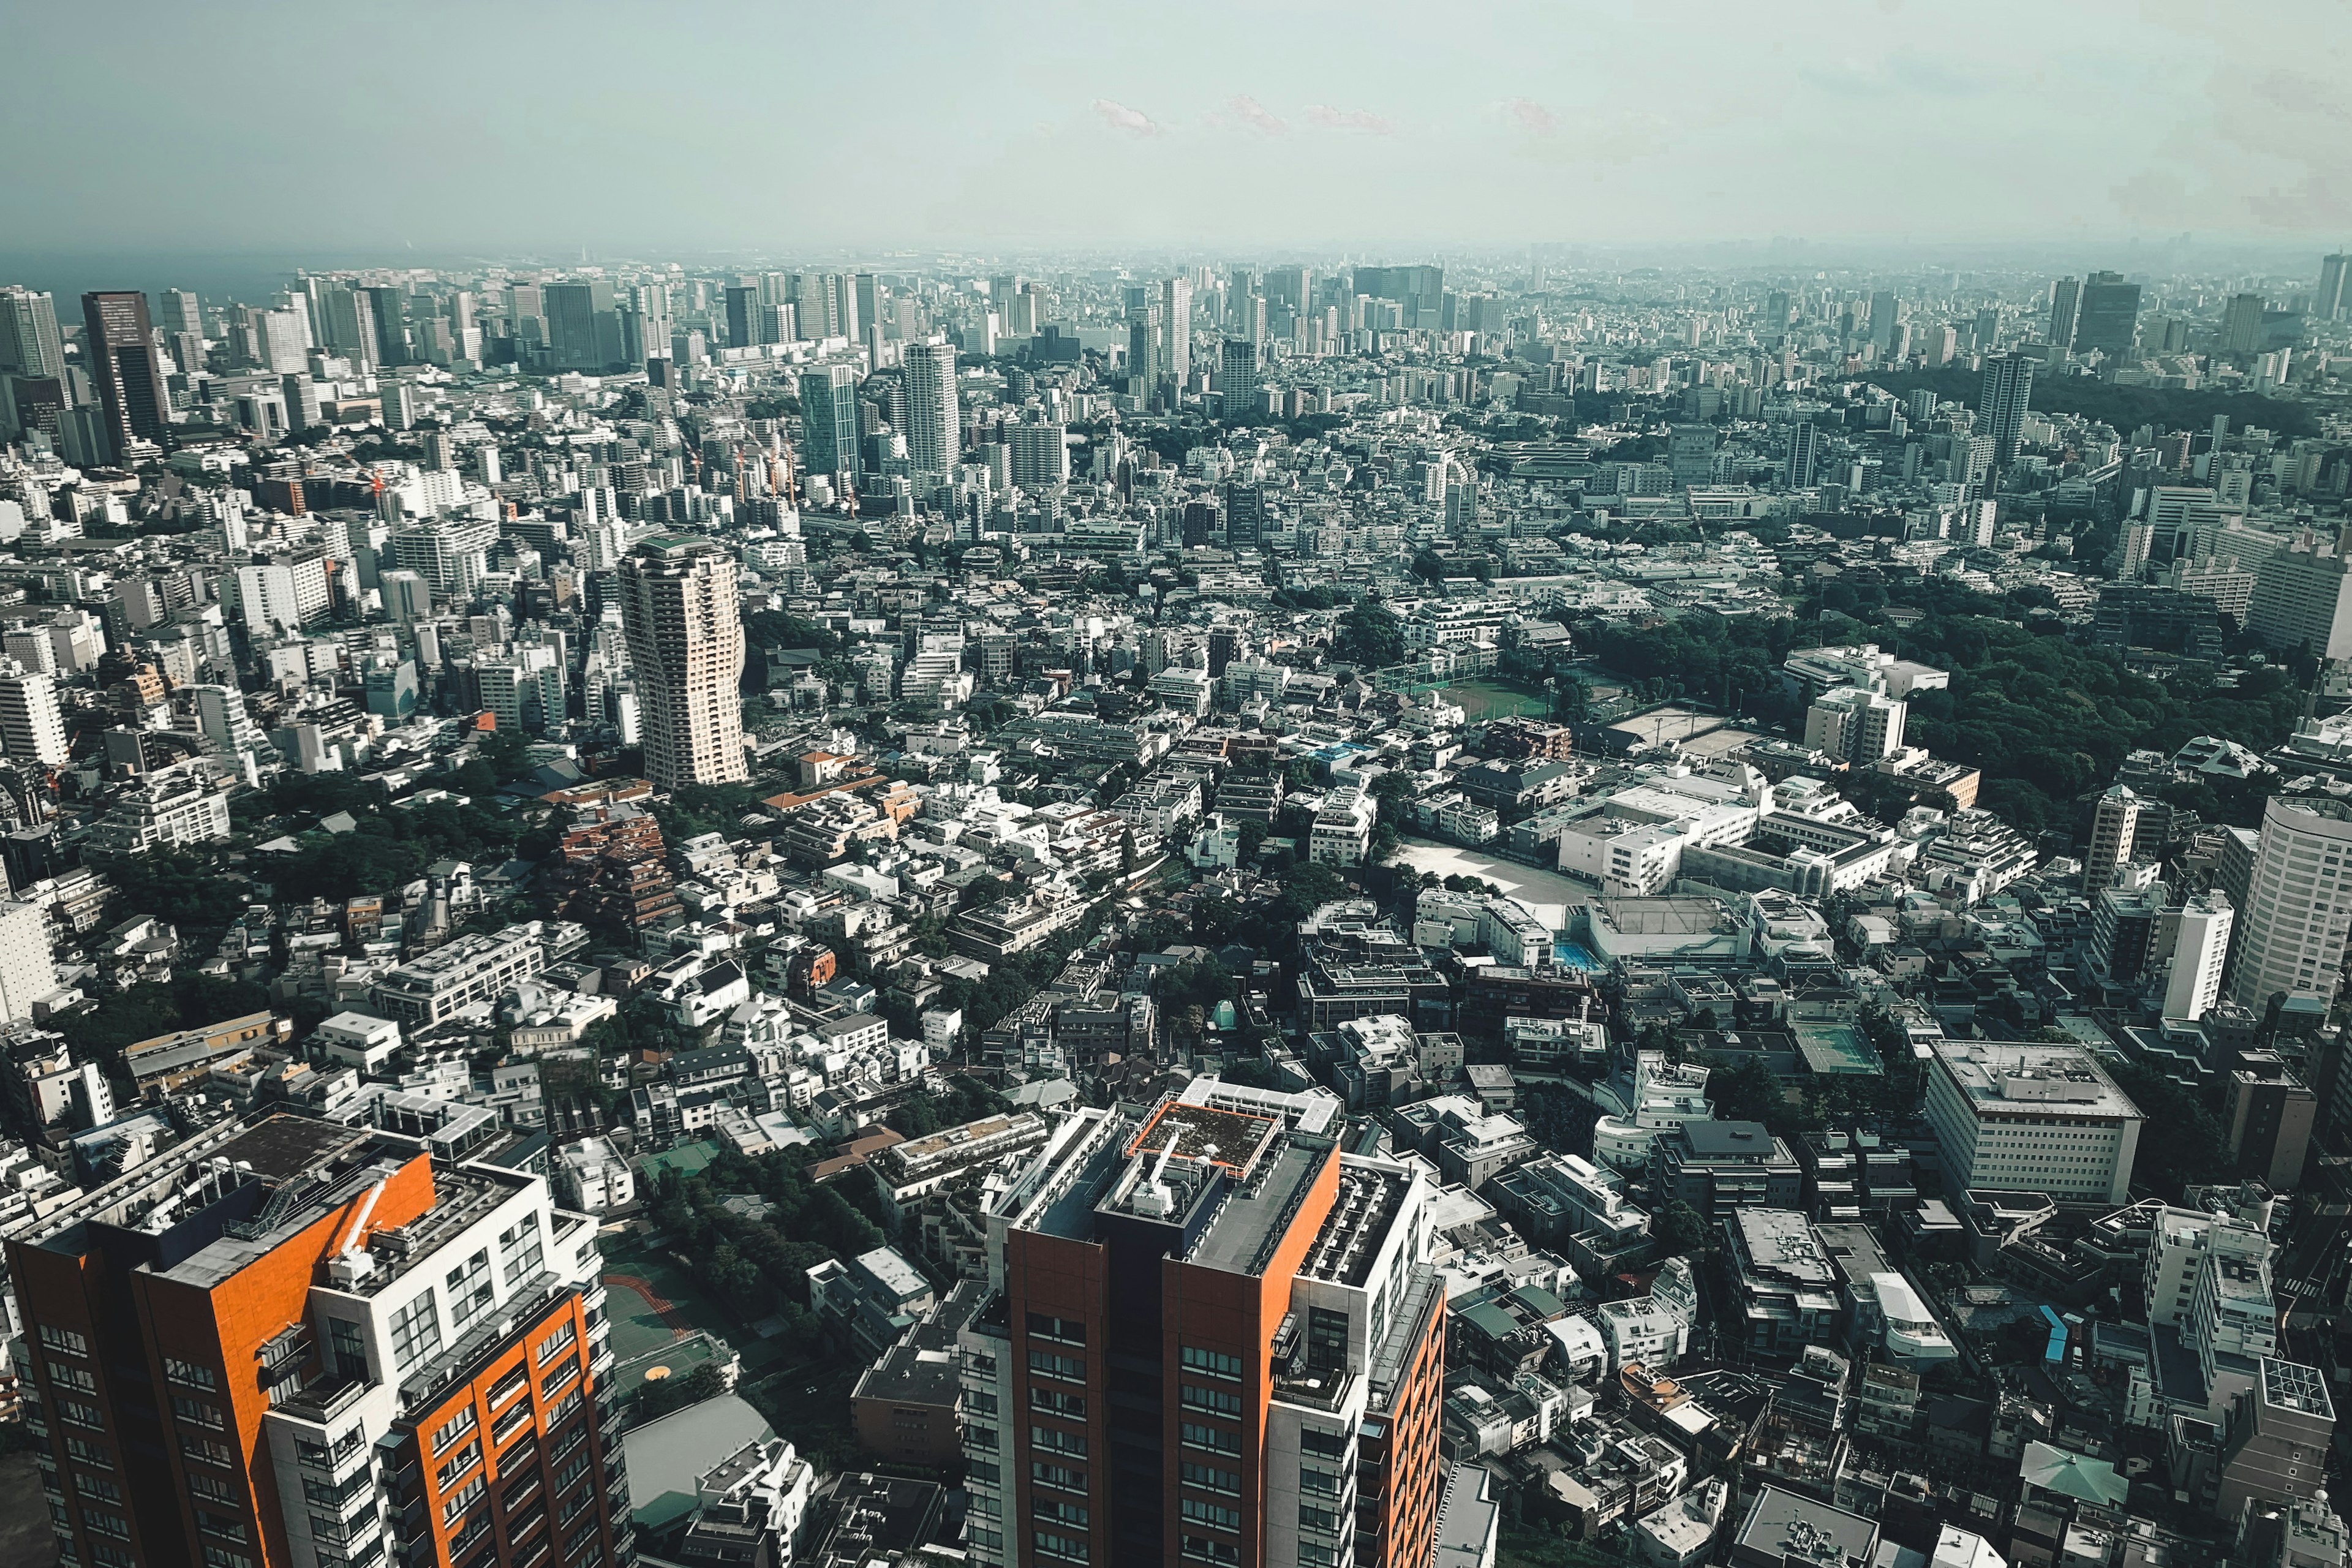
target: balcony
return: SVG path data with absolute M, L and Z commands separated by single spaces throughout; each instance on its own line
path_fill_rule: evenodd
M 274 1413 L 322 1426 L 332 1423 L 359 1401 L 373 1384 L 364 1380 L 341 1376 L 302 1390 L 301 1394 L 271 1405 Z

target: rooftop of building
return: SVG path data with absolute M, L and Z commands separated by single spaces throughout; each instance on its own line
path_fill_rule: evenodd
M 1980 1114 L 2021 1114 L 2043 1107 L 2061 1108 L 2068 1115 L 2138 1120 L 2140 1112 L 2088 1051 L 2074 1045 L 1939 1039 L 1931 1042 L 1937 1059 Z

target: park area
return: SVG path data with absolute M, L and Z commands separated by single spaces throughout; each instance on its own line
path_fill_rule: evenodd
M 1463 708 L 1466 723 L 1475 724 L 1500 717 L 1517 715 L 1545 717 L 1550 702 L 1543 689 L 1515 680 L 1482 679 L 1452 683 L 1437 689 L 1434 694 Z
M 854 1448 L 846 1421 L 849 1393 L 862 1366 L 845 1362 L 830 1346 L 747 1323 L 700 1289 L 657 1240 L 649 1240 L 640 1226 L 623 1233 L 603 1237 L 606 1301 L 618 1379 L 625 1397 L 633 1397 L 650 1382 L 688 1377 L 698 1365 L 730 1349 L 742 1359 L 738 1392 L 759 1409 L 772 1429 L 820 1461 L 845 1462 Z

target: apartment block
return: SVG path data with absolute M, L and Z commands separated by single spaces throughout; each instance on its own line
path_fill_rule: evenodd
M 966 1548 L 976 1563 L 1096 1564 L 1416 1568 L 1430 1555 L 1444 1475 L 1436 1448 L 1444 1379 L 1444 1295 L 1430 1261 L 1432 1188 L 1416 1166 L 1346 1153 L 1316 1126 L 1328 1105 L 1320 1097 L 1187 1092 L 1137 1115 L 1089 1109 L 1066 1121 L 989 1207 L 989 1281 L 1003 1298 L 964 1333 L 966 1411 L 996 1410 L 999 1419 L 966 1416 L 974 1498 Z
M 586 1568 L 635 1562 L 616 1422 L 601 1385 L 611 1365 L 593 1221 L 555 1208 L 541 1177 L 484 1164 L 444 1163 L 417 1140 L 283 1114 L 215 1130 L 131 1171 L 9 1238 L 7 1262 L 26 1325 L 17 1353 L 63 1561 L 93 1568 L 153 1563 L 352 1568 L 393 1562 L 416 1568 Z

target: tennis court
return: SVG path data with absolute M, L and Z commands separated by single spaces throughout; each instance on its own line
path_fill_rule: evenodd
M 1801 1051 L 1812 1072 L 1824 1075 L 1877 1076 L 1885 1070 L 1875 1049 L 1857 1026 L 1843 1024 L 1804 1023 L 1792 1029 Z

